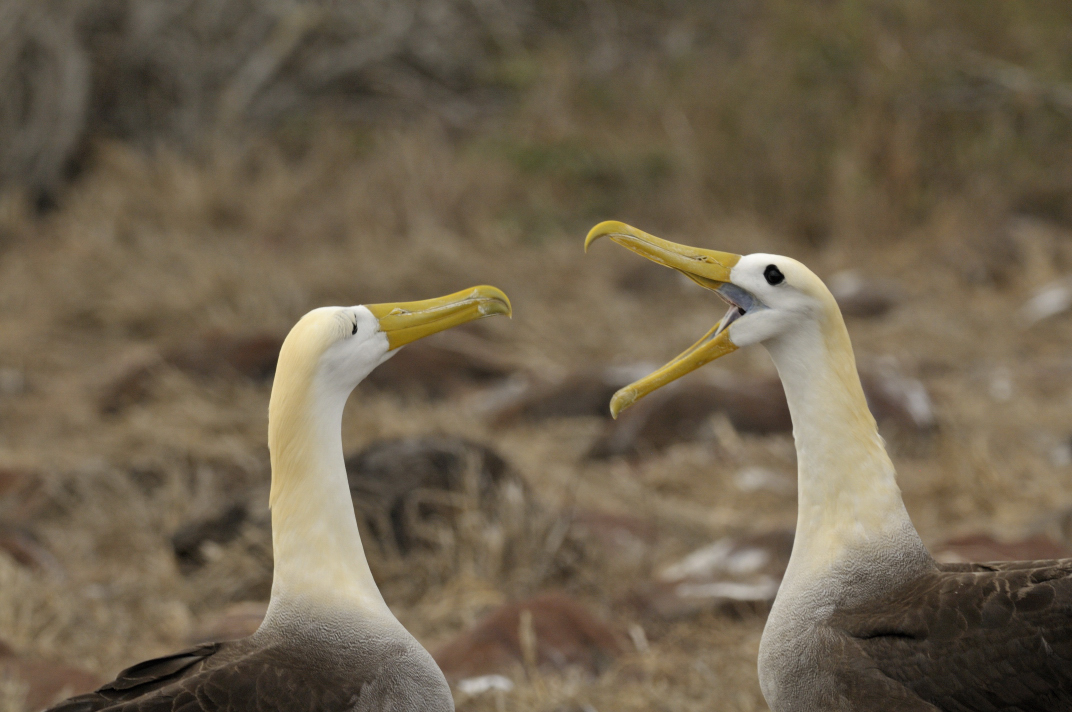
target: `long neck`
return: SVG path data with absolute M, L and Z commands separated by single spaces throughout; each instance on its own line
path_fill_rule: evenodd
M 347 394 L 331 393 L 318 386 L 316 376 L 283 382 L 277 376 L 269 412 L 269 441 L 272 469 L 271 509 L 274 559 L 274 573 L 269 618 L 293 608 L 307 609 L 316 605 L 371 616 L 391 616 L 369 569 L 357 527 L 345 470 L 341 439 L 342 414 Z
M 867 405 L 856 368 L 853 352 L 841 315 L 834 306 L 822 319 L 801 324 L 797 331 L 766 344 L 782 378 L 791 414 L 798 461 L 798 517 L 795 543 L 787 579 L 794 575 L 810 578 L 837 575 L 862 560 L 873 562 L 899 572 L 927 565 L 930 559 L 910 520 L 895 479 L 895 471 Z

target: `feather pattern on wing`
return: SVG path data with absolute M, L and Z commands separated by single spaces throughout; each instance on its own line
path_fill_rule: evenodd
M 1035 712 L 1072 709 L 1072 560 L 938 565 L 933 573 L 921 576 L 866 606 L 836 612 L 828 624 L 847 635 L 860 660 L 890 682 L 890 688 L 903 686 L 938 709 L 949 712 Z M 866 679 L 853 670 L 842 678 L 851 699 L 855 681 Z

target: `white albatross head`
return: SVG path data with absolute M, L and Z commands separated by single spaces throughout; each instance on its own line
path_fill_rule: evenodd
M 348 394 L 373 370 L 405 345 L 424 337 L 480 318 L 511 314 L 511 305 L 506 295 L 496 287 L 478 286 L 445 296 L 421 301 L 338 307 L 324 307 L 312 310 L 301 318 L 284 340 L 277 369 L 286 377 L 316 375 L 325 387 Z
M 840 324 L 840 313 L 833 297 L 821 280 L 804 265 L 789 257 L 760 253 L 745 256 L 681 245 L 655 237 L 618 221 L 606 221 L 594 227 L 586 237 L 585 250 L 594 241 L 604 236 L 653 261 L 678 271 L 705 288 L 715 292 L 731 306 L 720 322 L 691 347 L 654 373 L 618 391 L 610 403 L 613 417 L 645 395 L 738 348 L 793 336 L 796 331 L 818 324 L 823 328 L 834 314 Z
M 346 400 L 352 390 L 373 370 L 405 345 L 429 335 L 485 317 L 512 314 L 510 301 L 502 291 L 494 287 L 481 285 L 438 298 L 417 301 L 314 309 L 301 318 L 288 334 L 281 349 L 269 406 L 269 445 L 273 460 L 273 469 L 300 461 L 305 452 L 305 443 L 294 435 L 305 431 L 297 425 L 315 411 L 332 412 L 331 427 L 336 430 Z M 274 478 L 270 503 L 274 506 L 285 478 Z

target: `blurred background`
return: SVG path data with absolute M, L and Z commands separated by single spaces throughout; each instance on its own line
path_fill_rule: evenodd
M 741 253 L 771 251 L 802 259 L 830 285 L 845 312 L 870 403 L 894 458 L 909 512 L 932 552 L 944 560 L 1072 557 L 1072 5 L 1062 1 L 769 0 L 0 0 L 0 711 L 24 712 L 111 678 L 120 668 L 201 640 L 247 635 L 260 621 L 271 583 L 266 416 L 275 356 L 288 328 L 311 307 L 433 297 L 482 282 L 499 286 L 513 298 L 515 318 L 489 320 L 406 347 L 352 396 L 343 425 L 351 488 L 369 559 L 389 605 L 446 670 L 460 711 L 765 710 L 754 667 L 764 619 L 787 559 L 795 518 L 795 456 L 782 389 L 763 349 L 738 351 L 610 421 L 606 407 L 613 390 L 682 351 L 723 315 L 720 301 L 680 277 L 606 242 L 582 254 L 584 233 L 599 220 L 620 219 L 671 240 Z

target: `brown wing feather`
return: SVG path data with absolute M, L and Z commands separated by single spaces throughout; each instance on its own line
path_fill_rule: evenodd
M 942 566 L 867 606 L 834 614 L 830 625 L 845 633 L 861 664 L 941 710 L 952 712 L 1028 712 L 1072 709 L 1072 560 Z
M 101 691 L 124 691 L 161 683 L 176 679 L 185 671 L 195 664 L 207 660 L 219 650 L 221 644 L 213 643 L 203 645 L 166 656 L 142 662 L 121 671 L 113 681 L 101 687 Z
M 140 663 L 119 673 L 116 679 L 92 693 L 72 698 L 51 708 L 46 712 L 98 712 L 106 710 L 120 712 L 240 712 L 279 709 L 297 712 L 304 710 L 352 710 L 362 686 L 352 678 L 341 677 L 329 666 L 306 670 L 295 676 L 294 661 L 270 648 L 244 650 L 241 643 L 214 643 Z

